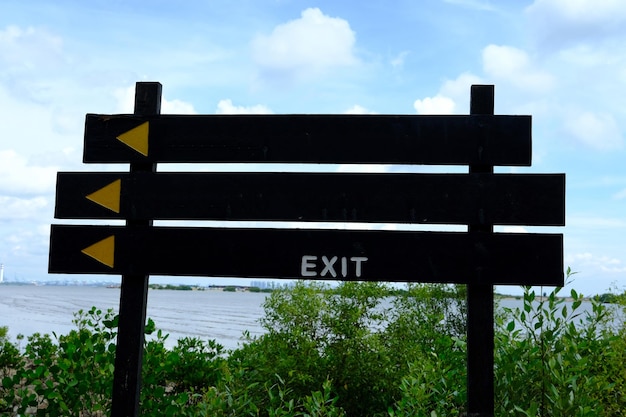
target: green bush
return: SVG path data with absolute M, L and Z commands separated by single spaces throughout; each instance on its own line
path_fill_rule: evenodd
M 10 373 L 11 370 L 16 368 L 21 364 L 22 360 L 18 347 L 8 339 L 8 328 L 4 326 L 0 328 L 0 379 Z
M 193 415 L 193 407 L 198 401 L 204 391 L 209 387 L 218 385 L 225 371 L 225 360 L 221 356 L 223 347 L 214 341 L 205 342 L 197 338 L 183 338 L 178 340 L 176 345 L 170 350 L 166 349 L 164 343 L 168 336 L 158 330 L 157 338 L 146 343 L 142 372 L 143 376 L 143 386 L 141 394 L 142 415 L 147 416 L 161 415 L 170 416 Z
M 623 322 L 617 330 L 611 325 L 616 315 L 598 300 L 592 300 L 592 312 L 583 314 L 579 310 L 584 298 L 573 289 L 570 293 L 572 307 L 567 306 L 564 298 L 558 298 L 559 288 L 550 293 L 546 300 L 536 301 L 535 291 L 525 287 L 523 309 L 507 310 L 508 318 L 498 322 L 496 337 L 496 397 L 500 416 L 515 409 L 522 416 L 615 416 L 624 415 L 626 373 L 622 365 L 626 359 L 626 340 Z
M 336 399 L 335 405 L 345 411 L 347 415 L 386 415 L 390 406 L 402 398 L 402 379 L 408 375 L 413 364 L 422 364 L 431 359 L 433 353 L 441 354 L 444 362 L 450 360 L 451 375 L 456 375 L 455 380 L 463 383 L 464 355 L 463 346 L 465 320 L 464 287 L 414 285 L 390 299 L 391 290 L 382 284 L 345 282 L 332 290 L 324 284 L 299 282 L 295 287 L 276 290 L 265 300 L 265 316 L 260 321 L 267 331 L 265 335 L 253 340 L 229 357 L 230 365 L 245 369 L 246 384 L 257 388 L 250 392 L 265 409 L 269 400 L 262 389 L 263 383 L 283 381 L 289 395 L 295 400 L 310 394 L 311 388 L 330 383 L 331 397 Z
M 168 336 L 157 329 L 155 323 L 149 319 L 145 331 L 156 335 L 145 343 L 141 408 L 142 416 L 315 416 L 319 417 L 370 416 L 406 417 L 411 416 L 462 416 L 466 411 L 466 388 L 465 287 L 448 285 L 410 285 L 400 292 L 377 283 L 342 283 L 336 289 L 316 282 L 299 282 L 292 288 L 276 289 L 265 299 L 262 323 L 267 333 L 248 340 L 237 349 L 227 352 L 216 342 L 183 337 L 171 350 L 164 347 Z M 594 299 L 589 313 L 580 312 L 584 297 L 571 289 L 568 304 L 557 289 L 540 299 L 531 288 L 524 288 L 522 308 L 504 310 L 495 317 L 495 416 L 626 416 L 626 332 L 623 311 Z M 75 329 L 64 335 L 29 335 L 23 348 L 8 342 L 6 329 L 0 328 L 0 354 L 2 374 L 0 393 L 0 415 L 103 416 L 110 411 L 117 318 L 111 311 L 104 312 L 95 308 L 75 313 Z M 625 294 L 614 297 L 622 307 L 626 305 Z
M 11 410 L 19 415 L 37 409 L 46 415 L 64 416 L 71 415 L 96 416 L 109 408 L 112 388 L 113 361 L 114 347 L 112 342 L 116 334 L 112 325 L 108 327 L 105 323 L 113 323 L 113 311 L 104 313 L 94 307 L 88 312 L 81 310 L 75 314 L 74 324 L 78 327 L 67 335 L 55 336 L 56 344 L 48 334 L 43 335 L 36 333 L 28 337 L 25 349 L 23 366 L 15 371 L 14 375 L 4 377 L 2 381 L 5 411 Z

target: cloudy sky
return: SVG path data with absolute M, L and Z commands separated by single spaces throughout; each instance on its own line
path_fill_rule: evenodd
M 469 85 L 479 83 L 496 84 L 496 114 L 528 114 L 533 116 L 533 166 L 514 172 L 567 173 L 567 227 L 544 230 L 565 233 L 565 263 L 578 273 L 572 286 L 586 294 L 601 293 L 616 285 L 622 289 L 626 284 L 626 155 L 624 137 L 626 126 L 626 3 L 620 0 L 516 0 L 507 2 L 482 0 L 408 0 L 363 2 L 276 0 L 130 1 L 2 0 L 0 18 L 0 261 L 5 267 L 5 279 L 47 280 L 48 238 L 53 216 L 56 171 L 113 170 L 104 166 L 85 166 L 81 161 L 85 113 L 131 113 L 135 81 L 161 81 L 164 93 L 163 113 L 365 113 L 402 114 L 469 113 Z M 543 228 L 525 228 L 532 232 Z

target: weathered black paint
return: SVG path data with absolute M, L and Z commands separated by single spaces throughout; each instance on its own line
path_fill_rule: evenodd
M 122 226 L 102 226 L 52 225 L 51 246 L 54 253 L 50 260 L 49 271 L 57 273 L 132 274 L 247 277 L 264 278 L 301 278 L 299 265 L 302 255 L 364 256 L 370 258 L 360 280 L 377 281 L 520 284 L 529 285 L 559 285 L 563 284 L 562 236 L 555 234 L 500 234 L 453 232 L 426 232 L 295 229 L 151 227 L 130 229 Z M 115 266 L 110 268 L 81 253 L 82 249 L 111 235 L 116 235 Z
M 531 116 L 478 116 L 456 115 L 450 116 L 366 115 L 164 115 L 158 116 L 110 115 L 91 115 L 86 116 L 84 162 L 236 162 L 287 163 L 423 164 L 450 165 L 484 164 L 510 166 L 529 166 L 531 162 Z M 116 137 L 136 127 L 146 121 L 150 122 L 149 155 L 145 157 L 118 141 Z
M 493 417 L 494 413 L 494 294 L 493 283 L 485 282 L 472 282 L 467 284 L 467 404 L 468 408 L 467 417 Z M 474 115 L 494 115 L 494 85 L 472 85 L 471 90 L 470 113 Z M 471 222 L 468 227 L 469 234 L 478 233 L 493 234 L 493 222 Z M 485 163 L 470 164 L 469 169 L 470 174 L 493 175 L 494 169 L 493 164 Z M 515 268 L 515 263 L 508 266 Z
M 131 272 L 122 274 L 121 282 L 119 316 L 111 410 L 111 417 L 137 417 L 140 413 L 140 396 L 142 377 L 142 368 L 149 276 L 144 272 L 137 273 Z M 136 116 L 160 114 L 162 87 L 160 83 L 152 82 L 136 83 L 134 111 Z M 156 171 L 156 164 L 149 162 L 141 161 L 130 164 L 130 171 L 135 174 L 144 173 L 150 173 Z M 126 230 L 130 231 L 150 227 L 153 221 L 145 219 L 129 219 L 126 223 Z
M 565 177 L 561 174 L 394 174 L 240 173 L 58 173 L 55 218 L 92 218 L 201 220 L 318 221 L 401 223 L 470 224 L 530 225 L 562 226 L 565 220 Z M 120 212 L 116 213 L 89 200 L 84 197 L 118 179 L 122 179 Z

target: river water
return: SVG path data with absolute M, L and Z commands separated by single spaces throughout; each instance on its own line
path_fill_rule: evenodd
M 255 336 L 263 334 L 263 330 L 258 321 L 263 315 L 262 303 L 268 295 L 264 293 L 236 292 L 225 292 L 216 290 L 194 291 L 166 290 L 151 290 L 148 294 L 148 309 L 147 314 L 163 332 L 170 335 L 166 343 L 167 348 L 176 344 L 176 340 L 182 337 L 198 337 L 204 340 L 214 339 L 228 349 L 236 348 L 241 341 L 242 334 L 246 331 Z M 19 333 L 28 336 L 36 332 L 65 334 L 76 327 L 72 324 L 73 314 L 81 309 L 88 310 L 93 306 L 105 310 L 109 309 L 118 310 L 120 293 L 119 288 L 70 286 L 0 285 L 0 326 L 8 326 L 10 337 L 14 340 Z M 522 300 L 505 299 L 500 301 L 500 306 L 512 308 L 522 307 Z M 581 306 L 580 311 L 591 311 L 591 303 L 586 302 Z
M 262 293 L 238 292 L 225 292 L 214 290 L 199 291 L 157 290 L 150 289 L 148 295 L 148 305 L 147 316 L 154 320 L 157 328 L 170 335 L 166 344 L 171 348 L 180 337 L 199 337 L 203 339 L 214 339 L 229 349 L 237 347 L 243 333 L 247 330 L 252 336 L 262 334 L 262 329 L 257 321 L 263 314 L 262 304 L 268 294 Z M 28 336 L 36 332 L 64 334 L 75 328 L 72 322 L 73 314 L 81 309 L 88 310 L 93 306 L 103 310 L 111 308 L 118 312 L 120 292 L 119 288 L 76 286 L 67 286 L 1 285 L 0 290 L 0 326 L 8 326 L 10 337 L 14 340 L 19 333 Z

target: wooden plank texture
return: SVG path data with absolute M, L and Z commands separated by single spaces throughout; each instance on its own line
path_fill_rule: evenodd
M 494 412 L 494 302 L 494 290 L 493 285 L 486 283 L 470 283 L 467 287 L 467 417 L 494 417 Z M 495 87 L 491 85 L 471 85 L 470 114 L 494 115 L 494 104 Z M 468 229 L 469 233 L 493 233 L 493 224 L 488 222 L 477 222 L 469 225 Z M 470 174 L 492 174 L 494 170 L 493 164 L 485 164 L 470 164 L 469 169 Z
M 284 221 L 324 221 L 402 223 L 536 225 L 561 226 L 565 219 L 565 176 L 560 174 L 366 174 L 272 173 L 58 173 L 55 218 L 116 218 Z M 106 206 L 108 199 L 116 199 L 119 203 Z
M 144 334 L 146 318 L 149 276 L 145 274 L 137 274 L 132 271 L 122 275 L 121 281 L 118 332 L 113 383 L 111 417 L 136 417 L 140 415 L 140 396 L 142 377 L 142 368 L 144 345 Z M 162 92 L 162 85 L 157 82 L 138 82 L 136 85 L 134 111 L 135 115 L 154 115 L 160 113 Z M 156 164 L 146 161 L 130 163 L 130 171 L 135 173 L 144 172 L 148 173 L 156 171 Z M 152 226 L 152 220 L 142 220 L 131 219 L 126 221 L 127 231 L 131 232 L 136 228 L 143 228 Z
M 507 284 L 518 285 L 563 285 L 562 234 L 513 234 L 331 230 L 186 228 L 177 227 L 127 228 L 119 226 L 52 225 L 49 271 L 55 273 L 132 274 L 274 278 L 341 279 L 346 280 Z M 335 256 L 334 268 L 336 275 L 324 270 L 324 255 L 329 261 Z M 360 273 L 355 269 L 360 262 Z M 103 263 L 102 258 L 111 260 Z
M 90 114 L 86 116 L 84 151 L 84 162 L 248 162 L 271 163 L 356 163 L 462 165 L 475 164 L 529 166 L 531 162 L 531 116 L 456 115 L 448 116 L 394 115 L 165 115 L 158 116 L 104 115 Z

